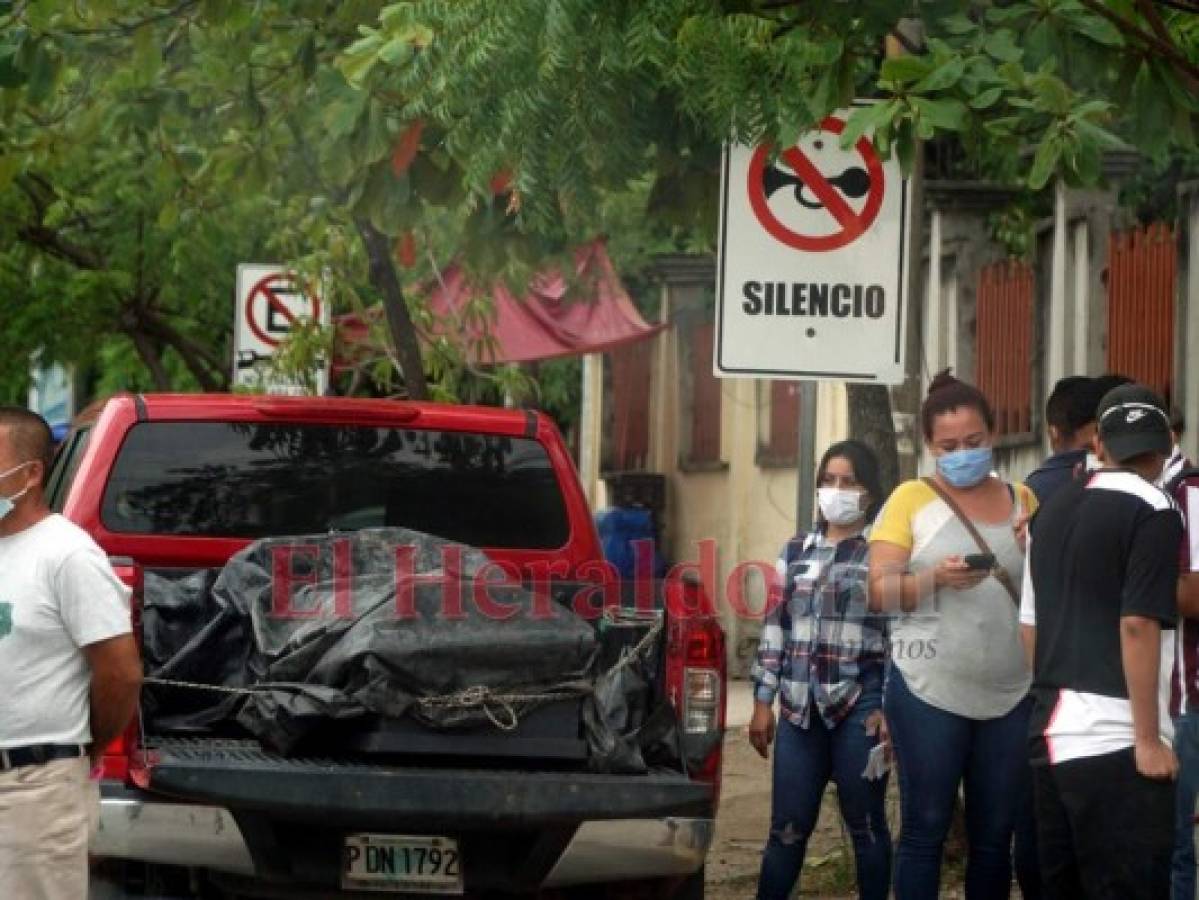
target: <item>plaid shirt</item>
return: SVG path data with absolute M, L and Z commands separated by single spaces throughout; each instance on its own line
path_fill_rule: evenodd
M 813 703 L 827 727 L 834 727 L 847 716 L 859 700 L 879 705 L 885 665 L 889 654 L 886 617 L 870 613 L 867 606 L 868 542 L 862 535 L 832 545 L 817 531 L 787 543 L 777 565 L 782 580 L 782 595 L 767 615 L 752 674 L 756 700 L 771 704 L 779 694 L 782 715 L 798 726 L 808 728 Z

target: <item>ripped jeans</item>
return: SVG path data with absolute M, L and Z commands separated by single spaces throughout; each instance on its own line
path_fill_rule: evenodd
M 886 820 L 884 802 L 887 778 L 869 781 L 862 777 L 869 752 L 878 741 L 865 733 L 865 721 L 880 705 L 880 698 L 862 696 L 847 718 L 830 730 L 813 708 L 808 729 L 801 728 L 780 717 L 774 752 L 771 830 L 763 856 L 757 896 L 758 900 L 787 900 L 799 878 L 808 840 L 816 825 L 829 778 L 836 784 L 841 814 L 853 843 L 860 900 L 886 900 L 890 889 L 891 841 Z

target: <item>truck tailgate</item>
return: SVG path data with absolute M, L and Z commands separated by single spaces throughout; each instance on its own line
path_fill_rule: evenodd
M 266 752 L 254 741 L 160 739 L 147 753 L 149 767 L 147 788 L 152 792 L 241 811 L 259 812 L 290 821 L 313 820 L 325 825 L 359 828 L 394 828 L 409 824 L 445 828 L 487 825 L 527 826 L 568 825 L 590 820 L 711 815 L 714 788 L 676 773 L 621 775 L 503 769 L 472 769 L 407 766 L 325 758 L 287 758 Z

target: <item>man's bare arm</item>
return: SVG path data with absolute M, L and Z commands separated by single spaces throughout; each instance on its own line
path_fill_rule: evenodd
M 132 635 L 123 635 L 85 646 L 83 651 L 91 670 L 91 728 L 93 743 L 93 757 L 98 758 L 105 748 L 125 730 L 136 711 L 142 680 L 142 666 L 136 642 Z
M 1027 668 L 1030 672 L 1034 670 L 1035 651 L 1036 639 L 1036 626 L 1022 624 L 1020 627 L 1020 636 L 1024 651 Z
M 1199 573 L 1183 573 L 1178 580 L 1177 597 L 1179 615 L 1188 618 L 1199 619 Z
M 1161 625 L 1156 619 L 1133 615 L 1122 617 L 1120 629 L 1122 661 L 1132 711 L 1137 771 L 1146 777 L 1171 780 L 1177 773 L 1177 760 L 1171 748 L 1161 740 L 1158 701 L 1161 643 L 1160 639 Z

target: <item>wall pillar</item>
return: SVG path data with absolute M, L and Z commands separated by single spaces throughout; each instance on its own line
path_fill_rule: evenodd
M 1179 272 L 1180 308 L 1184 321 L 1182 351 L 1179 355 L 1177 383 L 1186 422 L 1186 432 L 1183 444 L 1189 458 L 1194 461 L 1199 459 L 1199 380 L 1193 367 L 1188 371 L 1187 360 L 1199 360 L 1199 182 L 1190 182 L 1180 187 L 1181 233 L 1179 242 L 1182 256 Z
M 592 509 L 597 509 L 601 503 L 600 468 L 603 434 L 603 398 L 604 390 L 603 367 L 603 355 L 598 352 L 584 355 L 582 370 L 582 389 L 579 438 L 579 472 L 585 496 Z
M 1091 283 L 1090 226 L 1085 218 L 1073 223 L 1071 230 L 1071 239 L 1073 259 L 1073 353 L 1072 374 L 1087 374 L 1090 369 L 1089 351 L 1090 345 L 1090 287 Z
M 1067 340 L 1067 285 L 1069 245 L 1067 234 L 1066 187 L 1059 181 L 1055 188 L 1055 196 L 1051 261 L 1050 287 L 1046 352 L 1046 391 L 1051 390 L 1053 385 L 1067 374 L 1066 346 Z
M 928 276 L 926 285 L 924 319 L 925 327 L 924 343 L 922 349 L 923 360 L 921 397 L 927 394 L 929 383 L 941 358 L 943 321 L 942 306 L 942 211 L 935 209 L 931 211 L 928 248 Z

